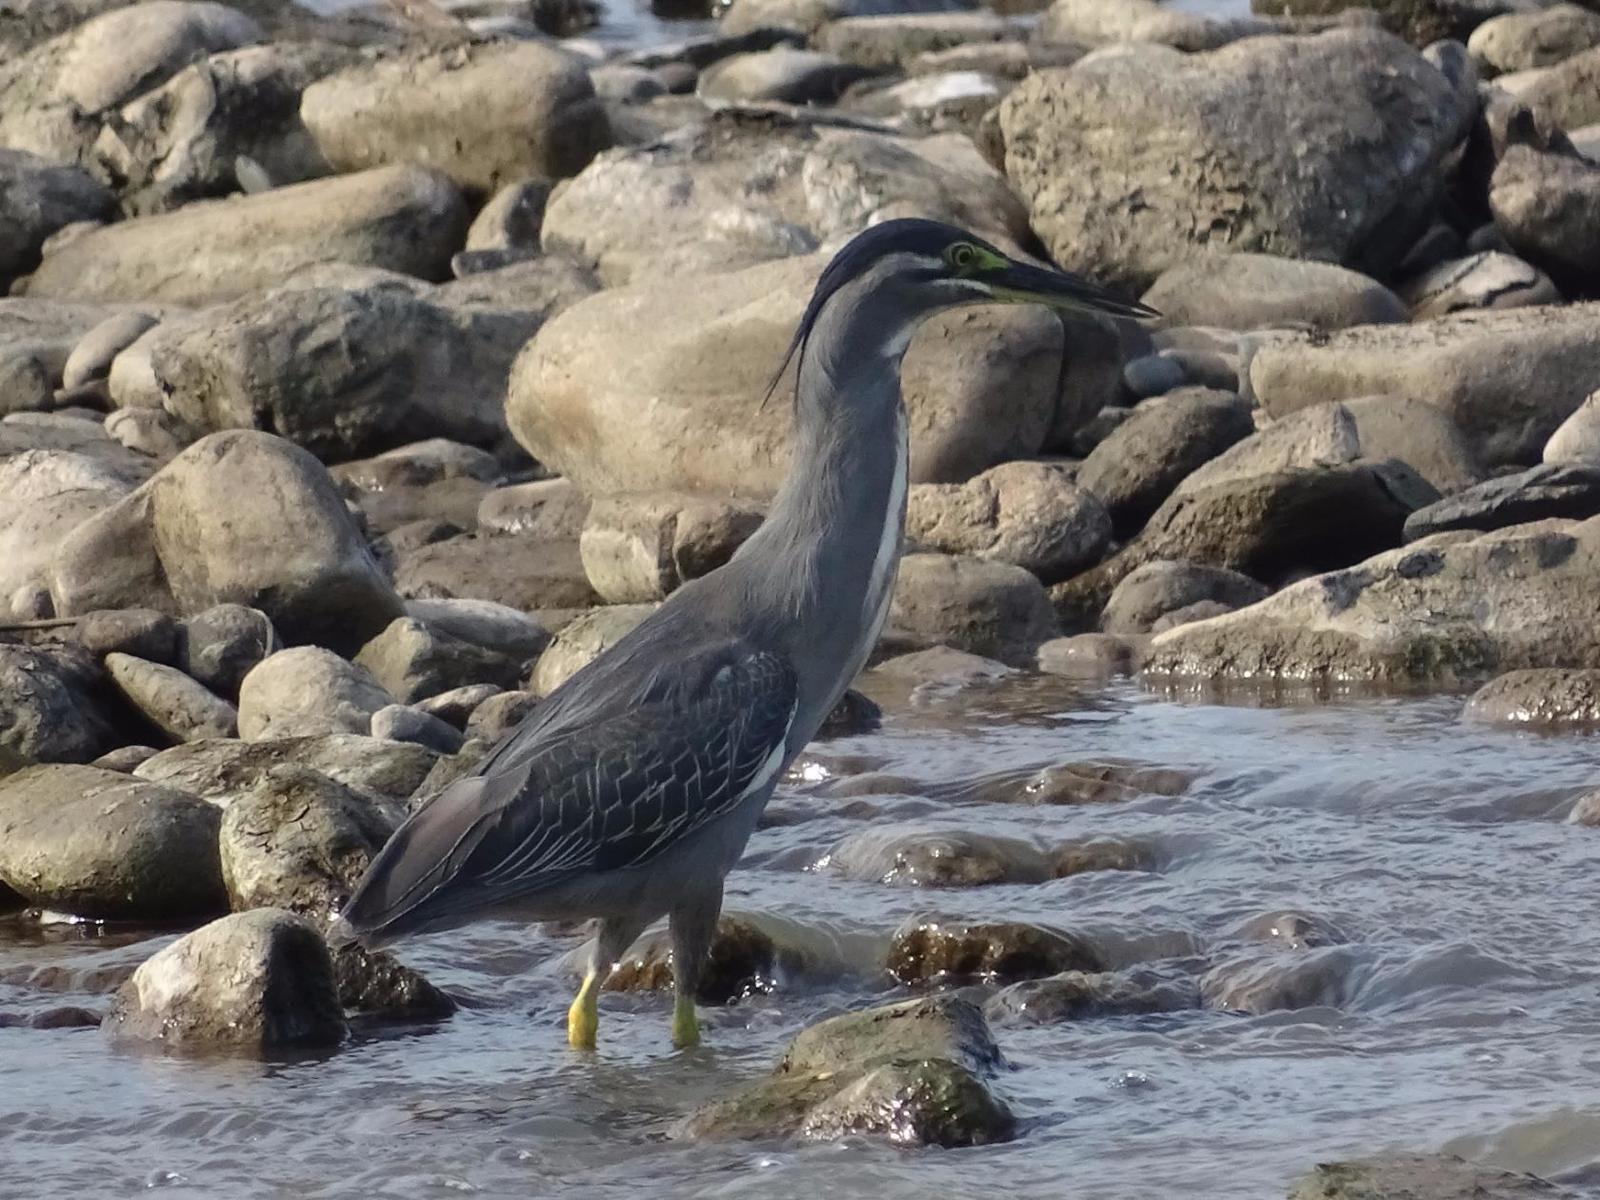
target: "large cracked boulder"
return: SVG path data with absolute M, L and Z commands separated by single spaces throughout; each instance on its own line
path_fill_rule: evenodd
M 383 268 L 436 281 L 450 277 L 449 260 L 462 244 L 468 222 L 467 206 L 455 185 L 435 171 L 407 164 L 286 186 L 254 194 L 188 205 L 177 211 L 132 219 L 91 230 L 50 250 L 22 288 L 27 296 L 111 300 L 156 300 L 179 304 L 217 303 L 283 282 L 299 270 L 326 262 Z
M 1318 404 L 1384 392 L 1434 404 L 1452 418 L 1485 466 L 1536 461 L 1546 440 L 1595 388 L 1600 376 L 1600 303 L 1458 313 L 1411 325 L 1366 326 L 1317 337 L 1282 339 L 1261 347 L 1250 362 L 1250 385 L 1261 406 L 1274 417 Z
M 195 430 L 261 429 L 302 445 L 324 460 L 339 461 L 433 436 L 484 444 L 503 434 L 502 394 L 511 356 L 491 354 L 451 310 L 397 287 L 296 288 L 255 295 L 159 325 L 122 356 L 110 375 L 112 398 L 121 407 L 157 407 Z
M 816 250 L 821 244 L 844 239 L 883 218 L 923 215 L 1002 240 L 1028 241 L 1027 217 L 1001 176 L 980 159 L 964 136 L 948 135 L 918 141 L 814 124 L 779 116 L 724 112 L 643 147 L 608 151 L 554 192 L 546 210 L 541 233 L 543 247 L 594 267 L 612 285 L 650 276 L 739 267 Z
M 1600 575 L 1600 518 L 1580 523 L 1547 521 L 1480 535 L 1445 534 L 1294 585 L 1249 608 L 1172 630 L 1154 639 L 1144 666 L 1148 676 L 1168 678 L 1276 683 L 1343 681 L 1452 687 L 1522 667 L 1600 667 L 1600 626 L 1593 601 Z
M 217 842 L 220 812 L 203 800 L 168 787 L 89 766 L 51 765 L 29 768 L 0 780 L 0 880 L 40 907 L 87 918 L 169 920 L 211 915 L 226 909 Z
M 90 152 L 97 172 L 116 187 L 129 213 L 164 212 L 195 200 L 223 196 L 246 188 L 253 169 L 276 187 L 330 175 L 331 169 L 300 120 L 301 93 L 308 84 L 351 60 L 351 50 L 319 42 L 274 43 L 222 52 L 188 66 L 160 87 L 139 95 L 105 123 Z
M 323 154 L 337 170 L 349 171 L 393 163 L 420 162 L 445 172 L 463 186 L 486 193 L 529 176 L 559 178 L 575 174 L 612 141 L 609 122 L 581 61 L 547 43 L 510 40 L 421 49 L 350 67 L 306 88 L 300 114 Z
M 22 55 L 7 58 L 0 67 L 0 143 L 62 162 L 80 162 L 113 109 L 158 85 L 189 64 L 212 53 L 260 42 L 264 32 L 255 19 L 218 3 L 154 0 L 96 15 Z
M 231 1049 L 253 1053 L 337 1045 L 346 1032 L 329 951 L 320 933 L 304 919 L 279 909 L 265 908 L 221 918 L 172 943 L 142 964 L 118 993 L 102 1028 L 112 1039 L 153 1043 L 172 1051 Z
M 401 604 L 355 526 L 325 469 L 305 451 L 263 432 L 237 431 L 213 434 L 192 445 L 132 494 L 80 524 L 56 549 L 51 565 L 51 589 L 57 613 L 70 616 L 97 609 L 145 607 L 176 614 L 192 614 L 222 603 L 239 603 L 262 610 L 285 639 L 354 650 L 401 613 Z
M 1443 177 L 1441 162 L 1463 137 L 1477 109 L 1468 67 L 1454 79 L 1392 36 L 1371 30 L 1339 30 L 1312 37 L 1264 37 L 1188 58 L 1148 47 L 1030 76 L 1007 96 L 987 122 L 988 141 L 1028 206 L 1033 226 L 1060 265 L 1141 289 L 1174 264 L 1221 251 L 1254 251 L 1340 263 L 1382 276 L 1394 268 L 1428 218 Z
M 773 402 L 761 403 L 775 364 L 780 362 L 826 260 L 818 254 L 675 282 L 672 287 L 644 284 L 608 290 L 569 307 L 543 327 L 514 365 L 506 403 L 510 429 L 524 448 L 592 496 L 644 491 L 686 492 L 711 496 L 769 497 L 784 476 L 793 417 L 782 386 Z M 996 463 L 1038 453 L 1056 426 L 1062 334 L 1054 315 L 1030 307 L 987 307 L 945 312 L 923 323 L 906 354 L 902 385 L 908 408 L 912 482 L 961 482 Z

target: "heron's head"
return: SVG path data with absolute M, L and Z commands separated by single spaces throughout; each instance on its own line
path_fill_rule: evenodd
M 826 322 L 836 339 L 848 338 L 848 343 L 837 347 L 838 354 L 855 356 L 873 352 L 899 358 L 922 319 L 943 309 L 976 304 L 1038 304 L 1063 312 L 1125 318 L 1151 318 L 1160 315 L 1143 304 L 1121 298 L 1080 276 L 1015 260 L 985 240 L 953 226 L 925 219 L 906 218 L 887 221 L 863 231 L 838 251 L 822 272 L 784 360 L 784 368 L 798 351 L 802 356 L 819 327 Z

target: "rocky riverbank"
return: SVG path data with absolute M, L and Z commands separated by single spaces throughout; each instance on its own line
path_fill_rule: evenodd
M 12 908 L 194 931 L 141 966 L 117 993 L 104 1027 L 120 1040 L 269 1051 L 338 1045 L 354 1026 L 441 1019 L 454 1001 L 390 957 L 329 953 L 319 929 L 398 821 L 681 584 L 724 563 L 756 526 L 786 463 L 787 406 L 757 403 L 828 254 L 855 231 L 895 215 L 931 216 L 1141 296 L 1165 315 L 1147 327 L 1099 325 L 1019 307 L 946 313 L 914 338 L 904 367 L 912 446 L 907 553 L 874 678 L 947 690 L 1027 672 L 1142 678 L 1179 692 L 1475 689 L 1465 720 L 1562 728 L 1600 725 L 1600 7 L 1515 0 L 1483 4 L 1261 0 L 1253 17 L 1213 18 L 1141 0 L 1060 0 L 976 8 L 946 0 L 734 0 L 715 34 L 641 49 L 570 36 L 595 16 L 583 4 L 412 5 L 320 16 L 284 1 L 22 4 L 0 22 L 0 389 L 0 894 Z M 1335 936 L 1288 964 L 1169 945 L 1186 970 L 1153 972 L 1069 926 L 916 922 L 886 937 L 882 972 L 917 995 L 976 985 L 993 1018 L 1337 1005 L 1350 979 Z M 679 1133 L 757 1132 L 973 1145 L 1017 1132 L 981 1010 L 919 1015 L 937 1044 L 832 1058 L 792 1049 L 772 1082 L 683 1123 Z M 1027 839 L 887 821 L 841 841 L 811 867 L 847 879 L 955 889 L 1161 869 L 1173 850 L 1135 837 Z M 1183 794 L 1183 772 L 1108 760 L 984 786 L 1005 803 L 1077 805 Z M 820 968 L 803 950 L 734 920 L 719 940 L 716 1003 Z M 648 946 L 618 985 L 658 988 L 671 971 Z M 853 693 L 832 731 L 869 728 L 877 707 Z M 1296 1195 L 1344 1195 L 1329 1168 Z

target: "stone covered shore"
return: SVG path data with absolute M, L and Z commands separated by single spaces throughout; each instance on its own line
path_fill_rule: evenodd
M 1475 691 L 1463 719 L 1583 727 L 1600 716 L 1600 5 L 1507 0 L 1264 0 L 1250 18 L 1214 19 L 1139 0 L 1060 0 L 969 8 L 955 0 L 735 0 L 711 37 L 623 52 L 581 35 L 596 14 L 580 2 L 411 4 L 320 18 L 283 0 L 21 0 L 0 23 L 0 347 L 0 908 L 199 928 L 142 966 L 115 997 L 104 1027 L 116 1037 L 269 1051 L 341 1040 L 352 1022 L 442 1018 L 450 998 L 387 956 L 328 952 L 319 927 L 399 820 L 678 585 L 723 563 L 755 526 L 786 462 L 787 406 L 756 404 L 829 252 L 874 221 L 915 214 L 966 226 L 1011 252 L 1087 274 L 1162 311 L 1148 326 L 1096 324 L 1025 309 L 967 309 L 929 322 L 905 360 L 913 449 L 907 554 L 877 670 L 923 679 L 1033 670 L 1096 678 L 1133 671 L 1168 689 L 1318 695 L 1343 686 Z M 809 1030 L 748 1104 L 691 1117 L 683 1131 L 842 1135 L 909 1106 L 886 1135 L 950 1144 L 1010 1137 L 1015 1121 L 988 1084 L 1000 1059 L 980 1009 L 929 995 L 909 1001 L 920 1039 L 847 1055 Z M 955 979 L 1052 989 L 1062 1015 L 1258 1004 L 1229 986 L 1110 975 L 1090 947 L 1047 930 L 905 931 L 887 968 L 914 991 Z M 991 844 L 942 852 L 872 843 L 850 849 L 868 873 L 926 856 L 947 887 L 1092 868 L 1081 847 L 1034 858 Z M 1523 1187 L 1441 1162 L 1325 1168 L 1297 1196 L 1380 1195 L 1361 1171 L 1434 1172 L 1464 1188 Z M 737 983 L 785 951 L 732 920 L 720 944 Z M 663 985 L 659 948 L 627 976 L 636 986 Z M 835 728 L 871 723 L 872 704 L 853 695 Z M 1084 787 L 1183 787 L 1088 774 Z

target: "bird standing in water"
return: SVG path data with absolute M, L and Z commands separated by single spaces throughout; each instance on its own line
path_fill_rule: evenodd
M 669 917 L 675 984 L 672 1037 L 679 1048 L 700 1040 L 694 998 L 721 909 L 725 876 L 738 860 L 783 770 L 810 740 L 866 661 L 885 623 L 902 545 L 908 477 L 907 427 L 900 386 L 901 360 L 919 323 L 940 310 L 978 303 L 1030 303 L 1132 318 L 1156 315 L 1074 276 L 1019 263 L 969 233 L 933 221 L 902 218 L 867 229 L 838 252 L 821 275 L 778 376 L 797 355 L 793 462 L 763 524 L 725 566 L 682 587 L 643 623 L 550 695 L 476 767 L 409 818 L 376 857 L 342 914 L 341 932 L 373 945 L 491 914 L 541 920 L 600 918 L 593 957 L 567 1021 L 571 1046 L 593 1049 L 598 1031 L 598 994 L 613 965 L 651 921 Z

